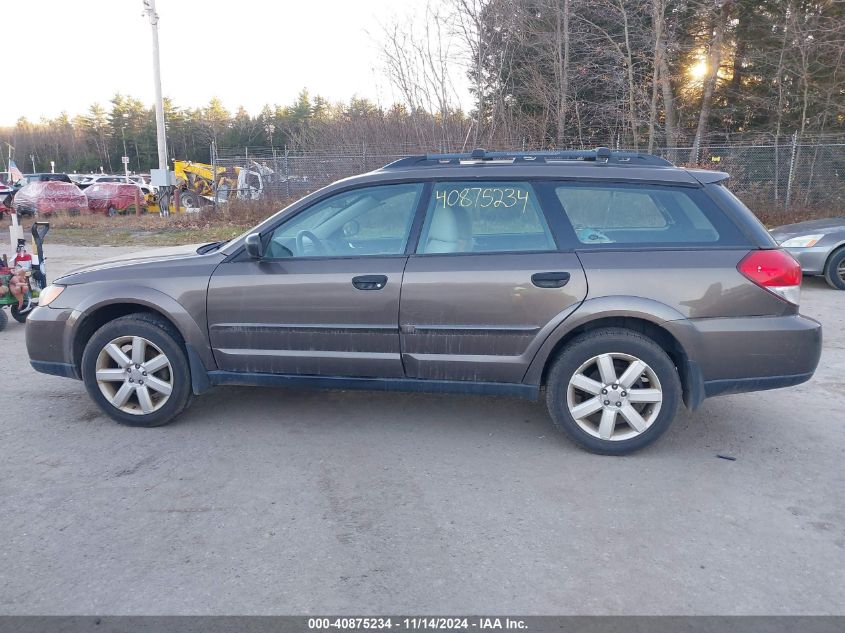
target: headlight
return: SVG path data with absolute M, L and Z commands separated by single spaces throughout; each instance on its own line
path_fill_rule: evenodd
M 825 234 L 816 234 L 812 235 L 801 236 L 788 239 L 781 243 L 780 245 L 787 248 L 792 247 L 806 248 L 814 246 L 817 242 L 823 238 Z
M 57 285 L 49 285 L 40 292 L 38 299 L 38 306 L 47 306 L 57 298 L 64 291 L 65 287 Z

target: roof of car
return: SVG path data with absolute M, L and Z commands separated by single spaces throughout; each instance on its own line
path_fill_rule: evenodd
M 552 178 L 595 180 L 641 181 L 696 185 L 725 180 L 729 176 L 725 173 L 699 169 L 689 170 L 676 166 L 662 157 L 644 153 L 598 148 L 594 150 L 572 150 L 529 152 L 490 152 L 480 149 L 464 154 L 431 154 L 406 157 L 393 162 L 367 175 L 369 180 L 378 175 L 386 179 L 391 177 L 431 179 L 434 169 L 439 179 L 479 179 L 493 177 L 511 176 L 537 179 Z

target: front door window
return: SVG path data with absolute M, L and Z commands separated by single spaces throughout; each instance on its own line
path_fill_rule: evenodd
M 274 259 L 297 257 L 346 257 L 399 255 L 404 254 L 413 218 L 423 187 L 421 183 L 412 183 L 361 188 L 337 194 L 315 204 L 275 229 L 265 249 L 266 257 Z

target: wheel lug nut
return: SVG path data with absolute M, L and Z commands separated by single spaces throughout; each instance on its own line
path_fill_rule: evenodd
M 131 373 L 131 368 L 129 367 L 127 367 L 126 370 L 127 373 Z
M 622 403 L 618 401 L 615 404 L 615 406 L 620 407 Z
M 622 391 L 621 395 L 622 397 L 626 397 L 627 396 L 627 392 L 626 391 Z
M 134 381 L 131 377 L 129 380 L 130 383 L 133 383 Z
M 607 390 L 608 389 L 602 389 L 601 392 L 604 396 L 605 395 L 608 393 Z
M 138 369 L 140 369 L 140 364 L 135 364 L 135 368 Z
M 609 405 L 610 403 L 610 401 L 608 400 L 604 400 L 604 405 Z
M 144 381 L 143 380 L 139 380 L 139 385 L 143 385 L 144 383 Z
M 147 376 L 147 372 L 143 371 L 145 372 L 142 372 L 143 377 L 144 376 Z M 625 395 L 623 391 L 623 395 L 622 393 L 623 397 Z
M 618 386 L 617 384 L 613 384 L 612 387 L 613 390 L 615 390 L 619 387 Z

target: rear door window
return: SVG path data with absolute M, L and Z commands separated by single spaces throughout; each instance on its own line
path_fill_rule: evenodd
M 523 182 L 445 182 L 437 183 L 433 188 L 417 252 L 426 254 L 443 253 L 469 253 L 551 251 L 557 249 L 554 240 L 541 210 L 535 191 L 529 183 Z
M 741 233 L 700 189 L 643 185 L 613 184 L 572 184 L 557 185 L 555 192 L 574 230 L 577 240 L 583 245 L 601 246 L 606 245 L 733 245 L 743 243 Z

